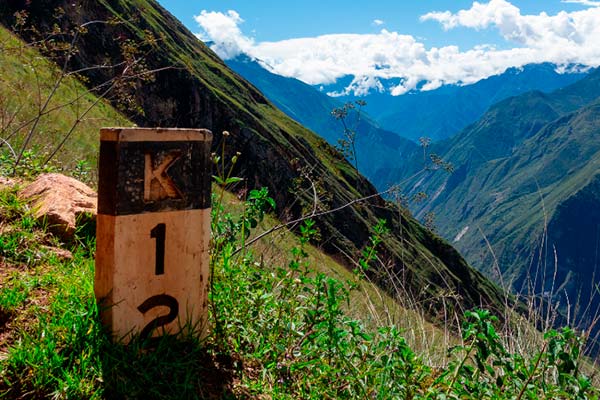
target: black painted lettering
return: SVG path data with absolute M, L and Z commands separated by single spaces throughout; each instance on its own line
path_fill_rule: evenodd
M 166 235 L 166 226 L 163 222 L 155 226 L 151 231 L 150 237 L 156 239 L 155 256 L 155 275 L 160 275 L 164 274 L 165 245 Z
M 168 307 L 170 311 L 167 315 L 159 316 L 155 318 L 143 328 L 140 334 L 141 339 L 143 340 L 149 337 L 154 329 L 168 324 L 177 318 L 179 311 L 179 305 L 177 299 L 171 296 L 164 294 L 151 296 L 138 307 L 138 310 L 143 314 L 156 307 L 163 306 Z

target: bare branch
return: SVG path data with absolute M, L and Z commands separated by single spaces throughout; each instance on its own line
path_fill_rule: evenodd
M 63 81 L 66 75 L 68 64 L 71 58 L 72 51 L 78 38 L 79 32 L 76 32 L 71 42 L 67 56 L 64 61 L 62 69 L 61 74 L 55 82 L 51 91 L 40 110 L 40 113 L 43 113 L 56 93 L 58 89 Z M 16 173 L 17 168 L 28 145 L 33 136 L 41 118 L 41 115 L 38 115 L 28 133 L 13 167 L 13 174 Z M 38 88 L 40 86 L 38 81 Z
M 387 190 L 353 200 L 336 208 L 319 212 L 318 213 L 314 207 L 312 212 L 296 219 L 275 226 L 262 233 L 245 243 L 245 245 L 233 251 L 232 255 L 239 253 L 244 248 L 251 245 L 266 236 L 281 229 L 292 226 L 309 219 L 316 218 L 338 212 L 351 206 L 383 195 L 397 190 L 397 184 L 387 189 Z M 426 171 L 427 170 L 422 170 L 402 182 L 404 182 L 417 176 Z

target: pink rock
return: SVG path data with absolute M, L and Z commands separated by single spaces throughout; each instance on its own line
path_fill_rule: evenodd
M 73 258 L 73 254 L 69 251 L 65 249 L 62 249 L 58 247 L 48 246 L 42 246 L 43 249 L 56 256 L 58 259 L 63 261 L 68 260 L 72 260 Z
M 26 186 L 20 191 L 19 196 L 32 203 L 36 218 L 47 223 L 50 231 L 66 241 L 72 240 L 78 224 L 95 220 L 97 212 L 97 195 L 94 190 L 73 178 L 53 173 L 40 175 L 36 180 Z
M 0 188 L 11 187 L 17 184 L 17 181 L 8 177 L 0 176 Z

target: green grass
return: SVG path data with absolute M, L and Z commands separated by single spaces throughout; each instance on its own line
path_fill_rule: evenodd
M 32 139 L 26 146 L 24 156 L 19 173 L 22 174 L 28 171 L 39 172 L 52 169 L 69 173 L 78 170 L 83 173 L 85 168 L 96 165 L 97 152 L 99 140 L 98 133 L 102 126 L 131 126 L 130 122 L 106 102 L 100 101 L 83 85 L 73 75 L 65 77 L 53 94 L 54 84 L 61 78 L 61 71 L 56 65 L 44 58 L 31 46 L 27 45 L 0 25 L 0 138 L 5 139 L 17 155 L 22 150 L 28 132 L 33 131 Z M 0 148 L 0 171 L 5 174 L 12 173 L 12 166 L 15 157 L 5 143 Z M 54 159 L 45 166 L 45 160 L 74 125 L 74 130 Z M 90 112 L 84 115 L 86 109 L 97 102 Z M 46 100 L 49 102 L 44 112 L 40 112 Z
M 80 234 L 73 245 L 63 246 L 35 221 L 30 221 L 27 205 L 16 198 L 17 189 L 1 189 L 0 194 L 1 228 L 35 240 L 26 240 L 24 245 L 11 247 L 2 254 L 0 276 L 0 398 L 203 398 L 382 398 L 472 399 L 533 398 L 598 398 L 598 394 L 581 371 L 580 337 L 570 330 L 548 332 L 538 348 L 528 354 L 510 353 L 499 333 L 495 318 L 485 311 L 468 312 L 460 340 L 442 346 L 448 362 L 436 364 L 423 349 L 417 350 L 406 340 L 408 330 L 390 320 L 378 321 L 356 314 L 355 303 L 368 285 L 356 273 L 336 274 L 333 260 L 324 259 L 309 242 L 316 233 L 311 224 L 305 224 L 298 238 L 288 232 L 278 238 L 274 257 L 262 257 L 272 244 L 265 242 L 232 256 L 233 250 L 247 240 L 241 226 L 254 217 L 260 230 L 271 223 L 262 219 L 261 195 L 242 203 L 227 195 L 213 209 L 212 285 L 209 335 L 203 342 L 191 337 L 162 337 L 156 344 L 134 339 L 128 346 L 111 342 L 100 321 L 93 292 L 94 238 Z M 59 258 L 50 250 L 31 260 L 19 254 L 38 251 L 47 243 L 70 250 L 72 259 Z

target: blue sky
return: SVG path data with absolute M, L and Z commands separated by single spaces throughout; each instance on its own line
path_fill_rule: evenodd
M 547 61 L 565 65 L 576 63 L 597 66 L 600 60 L 600 0 L 482 0 L 478 3 L 466 0 L 354 0 L 306 0 L 299 2 L 249 0 L 158 0 L 202 40 L 215 42 L 213 49 L 223 58 L 233 57 L 242 52 L 256 58 L 273 72 L 294 77 L 315 85 L 329 83 L 347 74 L 357 77 L 352 90 L 393 90 L 380 85 L 382 79 L 400 77 L 407 80 L 394 94 L 401 94 L 415 86 L 418 80 L 431 81 L 430 90 L 444 83 L 469 83 L 503 71 L 507 67 Z
M 376 19 L 384 21 L 384 28 L 420 37 L 433 46 L 441 46 L 451 43 L 457 44 L 462 48 L 472 47 L 483 42 L 494 43 L 500 46 L 507 45 L 496 32 L 486 30 L 475 33 L 467 29 L 451 32 L 446 32 L 433 22 L 420 22 L 418 17 L 432 11 L 455 11 L 471 7 L 473 2 L 469 0 L 308 0 L 293 2 L 266 0 L 159 0 L 159 3 L 184 23 L 193 32 L 197 32 L 199 28 L 193 17 L 203 10 L 225 12 L 229 10 L 236 10 L 244 20 L 243 31 L 260 41 L 272 41 L 337 33 L 376 33 L 382 28 L 373 24 Z M 567 11 L 581 10 L 586 7 L 579 4 L 563 3 L 559 0 L 520 0 L 511 2 L 526 14 L 538 14 L 544 11 L 550 14 L 555 14 L 562 10 Z

